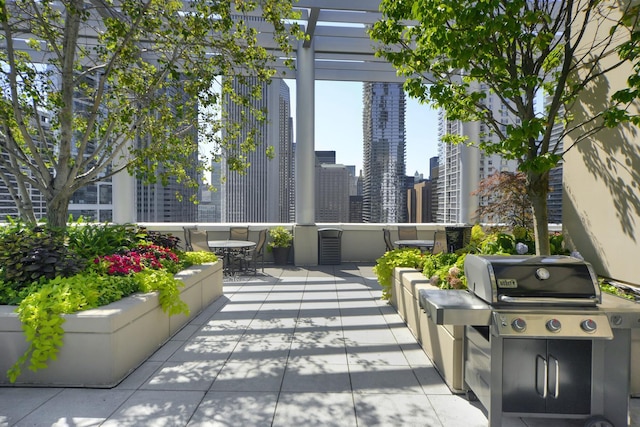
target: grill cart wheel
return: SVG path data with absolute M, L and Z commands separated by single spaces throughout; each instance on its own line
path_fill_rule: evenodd
M 604 417 L 599 415 L 597 415 L 589 418 L 584 425 L 584 427 L 615 427 L 611 422 Z
M 476 401 L 478 401 L 477 395 L 471 390 L 469 390 L 466 392 L 467 400 L 471 402 Z

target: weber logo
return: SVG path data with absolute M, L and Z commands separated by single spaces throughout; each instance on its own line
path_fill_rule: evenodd
M 497 286 L 500 288 L 509 288 L 514 289 L 518 287 L 517 284 L 517 280 L 515 279 L 498 279 L 497 282 Z

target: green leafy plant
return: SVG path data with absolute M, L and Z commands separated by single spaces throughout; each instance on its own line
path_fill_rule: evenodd
M 125 224 L 121 225 L 117 224 L 88 224 L 75 222 L 66 229 L 68 242 L 70 249 L 87 260 L 91 260 L 98 256 L 109 254 L 135 247 L 140 240 L 145 240 L 146 234 L 137 225 Z
M 28 226 L 20 222 L 15 222 L 5 227 L 0 235 L 0 279 L 17 290 L 25 286 L 38 281 L 42 278 L 51 279 L 57 276 L 67 277 L 75 274 L 86 268 L 87 260 L 73 252 L 68 246 L 66 240 L 66 235 L 63 230 L 38 225 Z
M 6 374 L 14 383 L 24 365 L 34 371 L 47 367 L 47 360 L 55 360 L 62 343 L 64 315 L 105 305 L 137 292 L 158 292 L 161 307 L 168 315 L 189 314 L 188 306 L 180 298 L 180 289 L 184 284 L 174 277 L 175 273 L 191 265 L 217 261 L 216 255 L 209 252 L 183 252 L 176 250 L 176 239 L 161 233 L 149 233 L 137 226 L 89 225 L 58 230 L 47 226 L 26 226 L 18 221 L 0 229 L 0 256 L 4 262 L 0 267 L 0 304 L 18 305 L 18 312 L 29 347 Z M 171 247 L 160 246 L 157 242 L 168 243 Z M 65 260 L 72 260 L 77 263 L 66 263 Z
M 425 257 L 424 266 L 422 270 L 423 274 L 430 279 L 431 284 L 442 289 L 464 289 L 468 286 L 464 274 L 464 261 L 466 254 L 459 255 L 451 253 L 440 253 L 433 255 L 428 255 Z
M 393 269 L 397 267 L 407 267 L 422 270 L 425 259 L 425 255 L 418 249 L 410 248 L 402 248 L 386 252 L 383 256 L 377 259 L 373 270 L 383 291 L 382 295 L 382 299 L 388 300 L 391 296 L 392 281 Z
M 182 252 L 180 255 L 180 270 L 184 269 L 193 265 L 197 265 L 202 264 L 215 262 L 219 259 L 213 252 L 199 251 L 190 251 L 186 252 Z
M 271 249 L 278 247 L 291 247 L 293 240 L 293 236 L 291 232 L 287 229 L 282 226 L 277 226 L 270 229 L 269 234 L 270 240 L 268 244 L 268 248 Z

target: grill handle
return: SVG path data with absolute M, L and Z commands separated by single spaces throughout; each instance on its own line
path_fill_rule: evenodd
M 540 355 L 536 355 L 536 391 L 544 400 L 547 396 L 548 390 L 548 371 L 547 360 Z M 542 361 L 543 372 L 542 376 L 543 380 L 542 392 L 540 392 L 540 388 L 538 382 L 540 376 L 539 372 L 539 368 L 541 364 Z
M 557 399 L 559 396 L 559 363 L 558 359 L 557 359 L 551 355 L 549 355 L 549 362 L 553 362 L 553 363 L 555 367 L 555 389 L 553 393 L 553 397 Z
M 562 298 L 540 297 L 514 297 L 506 295 L 501 295 L 497 298 L 502 302 L 506 302 L 512 304 L 524 304 L 529 305 L 533 304 L 540 305 L 569 306 L 596 306 L 599 301 L 596 297 L 582 298 Z

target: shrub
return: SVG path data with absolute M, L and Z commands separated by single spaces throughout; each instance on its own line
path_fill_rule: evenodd
M 66 243 L 66 236 L 64 231 L 41 226 L 27 226 L 19 222 L 5 227 L 0 235 L 0 280 L 17 291 L 24 287 L 41 279 L 52 279 L 56 277 L 69 277 L 83 270 L 87 265 L 87 260 L 70 250 Z
M 173 276 L 178 271 L 192 265 L 217 261 L 216 255 L 209 252 L 182 252 L 177 250 L 178 239 L 163 233 L 152 233 L 134 225 L 72 225 L 65 231 L 52 229 L 46 226 L 27 226 L 17 221 L 0 230 L 0 304 L 18 305 L 17 313 L 21 321 L 29 347 L 7 374 L 12 382 L 16 380 L 25 364 L 33 371 L 46 367 L 47 360 L 55 358 L 62 344 L 63 322 L 62 315 L 105 305 L 136 292 L 158 291 L 161 306 L 168 315 L 183 313 L 188 314 L 188 307 L 180 298 L 179 289 L 183 284 Z
M 99 256 L 111 254 L 133 248 L 141 241 L 145 241 L 146 233 L 136 225 L 126 224 L 122 225 L 114 224 L 81 224 L 77 222 L 68 226 L 66 231 L 68 239 L 69 247 L 75 253 L 89 261 Z
M 291 247 L 293 240 L 293 236 L 290 231 L 282 226 L 277 226 L 270 229 L 269 234 L 270 240 L 267 246 L 270 250 L 276 247 Z
M 441 253 L 433 255 L 428 255 L 425 257 L 424 266 L 422 270 L 423 274 L 430 279 L 431 284 L 442 289 L 465 289 L 467 286 L 464 274 L 464 261 L 466 254 L 459 255 L 450 253 Z
M 386 300 L 390 299 L 391 295 L 392 279 L 393 269 L 397 267 L 406 267 L 421 270 L 426 256 L 418 249 L 412 248 L 402 248 L 386 252 L 383 256 L 377 259 L 373 270 L 377 277 L 379 283 L 382 287 L 383 291 L 382 298 Z

